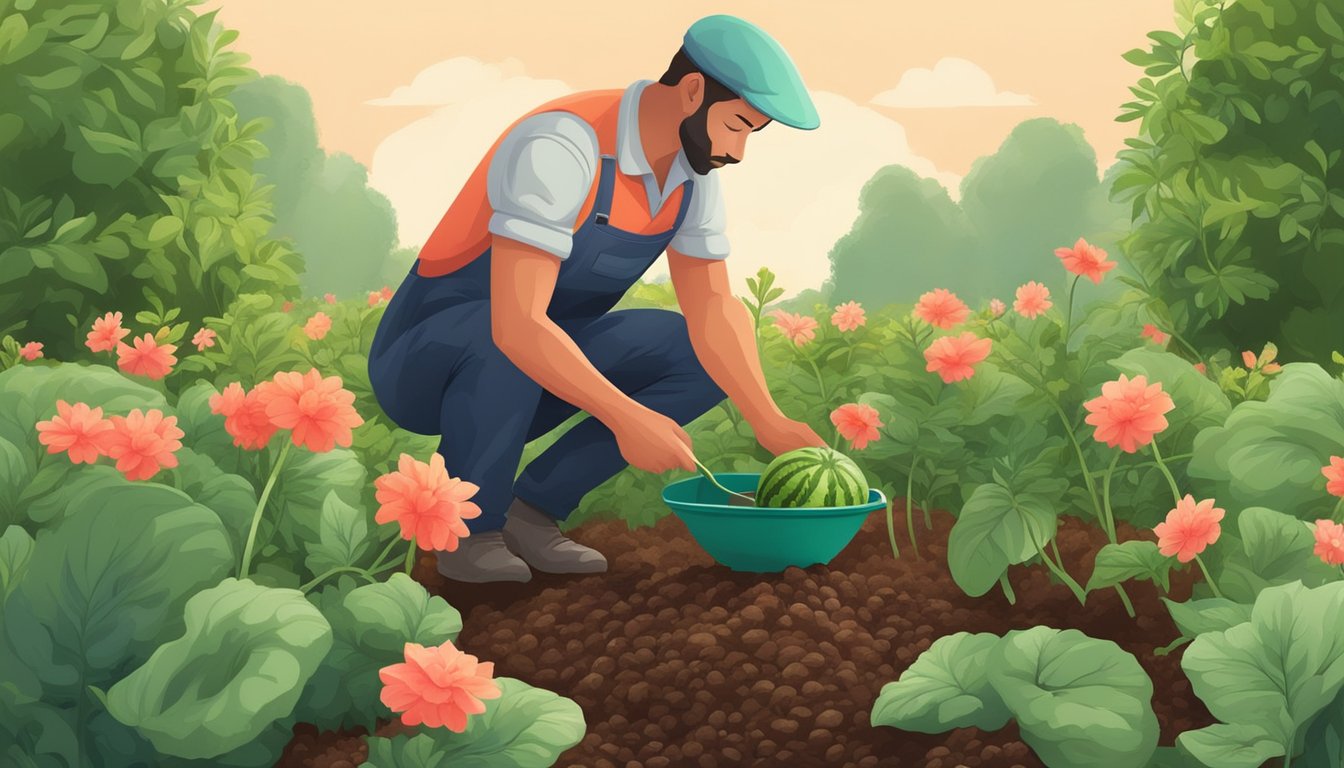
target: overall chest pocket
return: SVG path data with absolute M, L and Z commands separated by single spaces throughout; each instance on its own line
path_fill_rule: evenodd
M 651 264 L 651 260 L 638 256 L 623 254 L 613 251 L 600 251 L 593 260 L 590 268 L 593 273 L 615 279 L 623 279 L 636 278 L 643 274 Z

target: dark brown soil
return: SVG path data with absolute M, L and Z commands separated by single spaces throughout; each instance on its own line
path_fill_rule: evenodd
M 953 518 L 935 513 L 933 531 L 918 523 L 922 557 L 916 560 L 904 536 L 904 511 L 896 510 L 901 558 L 892 558 L 883 514 L 872 515 L 853 542 L 829 565 L 765 575 L 737 573 L 717 565 L 694 543 L 682 523 L 671 515 L 650 528 L 628 530 L 623 522 L 595 521 L 569 533 L 573 539 L 602 550 L 611 565 L 606 574 L 579 577 L 538 574 L 527 584 L 471 585 L 448 581 L 434 571 L 432 557 L 422 553 L 414 575 L 463 613 L 465 626 L 457 646 L 497 665 L 496 672 L 569 696 L 583 708 L 589 731 L 580 744 L 563 754 L 556 765 L 586 768 L 779 765 L 804 766 L 909 766 L 922 768 L 1042 766 L 1012 724 L 992 734 L 969 728 L 928 735 L 869 725 L 869 712 L 882 685 L 896 679 L 936 638 L 959 631 L 1002 633 L 1041 624 L 1113 640 L 1137 657 L 1154 680 L 1154 707 L 1162 727 L 1161 744 L 1170 745 L 1178 733 L 1214 722 L 1179 667 L 1180 651 L 1161 657 L 1152 653 L 1178 635 L 1152 584 L 1127 585 L 1139 619 L 1129 619 L 1114 591 L 1093 593 L 1084 607 L 1041 566 L 1012 569 L 1010 579 L 1018 600 L 1011 606 L 999 590 L 970 599 L 953 583 L 946 565 L 946 542 Z M 320 734 L 301 725 L 280 766 L 324 768 L 354 768 L 367 752 L 357 734 Z M 1074 579 L 1084 583 L 1105 536 L 1096 526 L 1067 518 L 1056 541 Z M 1173 599 L 1188 598 L 1192 572 L 1174 572 Z M 1121 538 L 1152 538 L 1121 523 Z M 377 730 L 388 736 L 400 727 L 390 722 Z

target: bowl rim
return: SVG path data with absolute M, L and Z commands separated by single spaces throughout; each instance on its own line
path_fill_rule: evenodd
M 692 513 L 712 513 L 717 516 L 734 515 L 745 517 L 839 517 L 847 514 L 867 514 L 886 507 L 889 501 L 880 489 L 869 487 L 869 500 L 875 492 L 878 499 L 866 501 L 862 504 L 826 507 L 799 507 L 795 508 L 779 507 L 738 506 L 669 500 L 666 493 L 672 488 L 697 482 L 704 483 L 708 482 L 702 475 L 695 475 L 667 484 L 661 493 L 662 500 L 676 512 L 681 512 L 680 506 Z M 716 478 L 745 477 L 760 477 L 758 473 L 715 473 Z

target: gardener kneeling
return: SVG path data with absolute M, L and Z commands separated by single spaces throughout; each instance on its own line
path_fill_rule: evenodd
M 719 14 L 693 24 L 665 75 L 656 83 L 639 80 L 623 90 L 581 92 L 549 102 L 518 119 L 487 152 L 428 240 L 382 318 L 368 359 L 371 382 L 381 406 L 399 426 L 418 433 L 442 435 L 439 449 L 449 474 L 477 484 L 481 516 L 467 521 L 471 534 L 452 552 L 438 552 L 438 571 L 448 578 L 468 582 L 529 581 L 532 568 L 549 573 L 605 572 L 604 556 L 563 536 L 557 528 L 587 493 L 629 464 L 653 473 L 695 469 L 690 438 L 681 427 L 730 396 L 767 450 L 776 454 L 824 442 L 809 426 L 782 415 L 764 383 L 751 317 L 729 288 L 724 215 L 714 169 L 741 160 L 747 136 L 774 121 L 806 130 L 819 126 L 818 116 L 790 58 L 771 37 L 743 20 Z M 681 312 L 654 309 L 610 310 L 665 249 Z M 524 445 L 564 423 L 578 408 L 590 414 L 528 465 L 514 480 Z

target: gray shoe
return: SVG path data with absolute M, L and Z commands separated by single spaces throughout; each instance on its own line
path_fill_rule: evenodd
M 506 581 L 527 582 L 531 580 L 532 574 L 526 563 L 511 552 L 504 542 L 501 531 L 495 530 L 471 534 L 459 540 L 458 548 L 453 551 L 437 551 L 437 569 L 440 574 L 452 580 L 477 583 Z
M 507 519 L 502 532 L 504 541 L 511 551 L 522 557 L 532 568 L 547 573 L 565 574 L 606 572 L 608 562 L 600 552 L 573 541 L 562 534 L 553 518 L 519 499 L 515 499 L 507 513 Z

